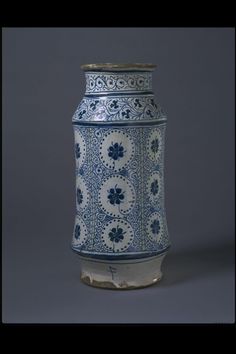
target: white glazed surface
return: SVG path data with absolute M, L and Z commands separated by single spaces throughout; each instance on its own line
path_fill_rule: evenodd
M 81 277 L 82 281 L 89 285 L 92 285 L 98 287 L 118 289 L 123 289 L 142 288 L 154 284 L 161 279 L 162 275 L 161 269 L 161 265 L 165 255 L 165 254 L 156 257 L 152 257 L 144 260 L 118 261 L 111 262 L 97 261 L 93 261 L 89 259 L 80 258 L 81 264 Z
M 81 277 L 84 282 L 94 286 L 117 289 L 128 289 L 148 286 L 158 281 L 161 277 L 161 263 L 170 245 L 165 212 L 164 197 L 164 150 L 166 122 L 166 116 L 154 97 L 152 89 L 152 72 L 153 66 L 139 72 L 135 66 L 129 70 L 109 72 L 96 69 L 85 72 L 86 82 L 86 90 L 85 95 L 72 118 L 74 128 L 76 171 L 76 213 L 74 230 L 72 242 L 72 249 L 81 257 Z

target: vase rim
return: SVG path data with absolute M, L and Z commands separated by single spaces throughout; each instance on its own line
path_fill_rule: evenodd
M 81 65 L 81 69 L 85 71 L 152 71 L 156 68 L 156 64 L 146 63 L 97 63 L 95 64 L 85 64 Z

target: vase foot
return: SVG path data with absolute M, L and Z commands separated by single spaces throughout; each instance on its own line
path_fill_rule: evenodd
M 101 288 L 121 290 L 126 290 L 146 287 L 154 284 L 160 280 L 162 276 L 161 265 L 166 253 L 153 257 L 140 260 L 140 259 L 133 260 L 119 261 L 91 260 L 91 259 L 80 257 L 81 263 L 81 280 L 88 285 Z

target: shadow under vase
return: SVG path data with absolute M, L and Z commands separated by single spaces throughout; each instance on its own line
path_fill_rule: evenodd
M 170 251 L 163 265 L 164 269 L 164 277 L 158 286 L 167 287 L 181 283 L 185 283 L 194 279 L 202 278 L 226 272 L 230 269 L 233 269 L 235 261 L 235 256 L 234 252 L 235 246 L 233 241 L 229 241 L 224 243 L 208 246 L 197 246 L 193 249 L 185 249 L 178 251 Z

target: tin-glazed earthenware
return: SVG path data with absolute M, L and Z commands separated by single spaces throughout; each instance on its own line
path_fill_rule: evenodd
M 81 280 L 87 284 L 99 287 L 119 289 L 129 289 L 148 286 L 158 281 L 162 276 L 161 265 L 170 245 L 167 227 L 164 202 L 164 151 L 166 120 L 166 115 L 156 101 L 152 89 L 152 75 L 156 65 L 146 64 L 88 64 L 82 66 L 86 79 L 86 92 L 72 119 L 75 140 L 76 182 L 76 213 L 72 244 L 72 249 L 79 255 L 81 266 Z

